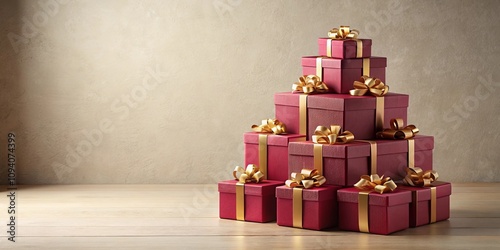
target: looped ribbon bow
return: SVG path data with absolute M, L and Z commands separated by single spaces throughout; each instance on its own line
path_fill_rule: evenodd
M 437 180 L 439 176 L 437 172 L 433 170 L 430 170 L 424 171 L 420 168 L 416 167 L 412 168 L 407 168 L 406 170 L 407 174 L 403 181 L 406 185 L 412 186 L 423 187 L 427 187 L 431 186 L 431 183 Z
M 234 178 L 240 182 L 241 183 L 250 183 L 248 182 L 258 183 L 263 180 L 264 176 L 259 170 L 259 166 L 252 164 L 248 164 L 246 168 L 244 170 L 243 167 L 237 166 L 234 168 L 233 173 Z
M 359 189 L 364 190 L 372 190 L 382 194 L 385 192 L 390 192 L 396 189 L 398 187 L 397 186 L 393 180 L 392 181 L 390 177 L 379 177 L 378 174 L 374 174 L 369 176 L 367 175 L 362 175 L 360 181 L 357 182 L 354 186 Z
M 404 126 L 404 122 L 402 118 L 394 118 L 390 120 L 390 124 L 391 128 L 389 129 L 385 129 L 381 132 L 378 132 L 377 135 L 378 138 L 387 139 L 409 139 L 414 137 L 419 131 L 419 129 L 414 125 L 409 125 L 405 127 Z
M 319 79 L 321 78 L 315 75 L 304 75 L 298 78 L 300 80 L 292 85 L 292 90 L 294 91 L 303 92 L 304 94 L 308 94 L 316 92 L 320 93 L 327 92 L 328 92 L 328 88 L 326 84 Z
M 380 97 L 383 96 L 388 93 L 389 89 L 389 86 L 384 84 L 381 80 L 377 78 L 374 78 L 364 75 L 360 78 L 360 81 L 355 81 L 353 85 L 354 89 L 349 91 L 351 95 L 359 96 L 362 96 L 366 94 L 370 94 L 374 96 Z
M 314 134 L 312 137 L 313 142 L 319 144 L 332 144 L 332 145 L 336 143 L 344 144 L 350 142 L 354 140 L 354 135 L 352 132 L 348 131 L 347 130 L 341 133 L 341 127 L 338 125 L 332 125 L 331 124 L 330 129 L 324 126 L 318 126 L 314 132 Z
M 322 185 L 326 182 L 326 178 L 323 176 L 318 174 L 318 171 L 315 169 L 302 169 L 300 173 L 292 172 L 291 175 L 291 180 L 286 180 L 285 185 L 291 188 L 295 187 L 308 189 L 314 187 L 318 187 Z
M 350 29 L 350 26 L 340 26 L 340 28 L 334 28 L 328 32 L 328 37 L 332 39 L 357 39 L 357 36 L 358 38 L 360 32 L 358 30 L 354 29 Z
M 256 132 L 263 133 L 272 133 L 277 135 L 280 134 L 286 133 L 286 126 L 280 121 L 276 119 L 268 119 L 266 120 L 262 120 L 262 121 L 261 125 L 252 125 L 252 130 Z

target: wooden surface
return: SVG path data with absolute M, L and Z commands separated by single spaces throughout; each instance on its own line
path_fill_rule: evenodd
M 450 220 L 407 230 L 387 236 L 333 230 L 327 231 L 313 231 L 278 226 L 274 223 L 261 224 L 218 219 L 218 195 L 216 185 L 74 185 L 19 186 L 16 194 L 17 210 L 17 235 L 15 243 L 8 241 L 6 235 L 8 219 L 7 209 L 8 205 L 6 187 L 2 187 L 2 195 L 0 199 L 0 249 L 266 249 L 375 249 L 500 249 L 500 183 L 482 184 L 453 184 L 453 193 L 451 197 L 451 216 Z

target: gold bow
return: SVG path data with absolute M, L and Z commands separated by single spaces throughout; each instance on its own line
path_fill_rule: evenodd
M 419 131 L 419 129 L 414 125 L 409 125 L 405 127 L 404 126 L 404 122 L 402 118 L 394 118 L 390 120 L 390 124 L 391 128 L 389 129 L 385 129 L 381 132 L 378 132 L 377 135 L 378 138 L 387 139 L 409 139 L 414 137 Z
M 320 175 L 316 169 L 302 169 L 300 173 L 292 172 L 291 175 L 291 180 L 286 180 L 285 185 L 291 188 L 295 187 L 308 189 L 314 187 L 318 187 L 322 185 L 326 182 L 326 178 L 324 176 Z
M 281 134 L 286 133 L 286 127 L 283 123 L 276 119 L 269 119 L 265 120 L 262 120 L 262 121 L 261 125 L 252 125 L 252 130 L 256 132 L 262 133 L 266 133 Z
M 308 94 L 316 92 L 320 93 L 327 92 L 328 92 L 328 88 L 326 84 L 325 83 L 321 81 L 320 77 L 319 77 L 315 75 L 304 75 L 300 77 L 299 76 L 299 81 L 293 84 L 292 87 L 293 91 L 303 92 L 304 94 Z
M 373 174 L 369 176 L 367 175 L 362 175 L 360 181 L 357 182 L 354 186 L 359 189 L 364 190 L 375 191 L 381 194 L 385 192 L 390 192 L 396 189 L 398 187 L 390 177 L 379 177 L 378 174 Z
M 264 174 L 259 171 L 259 167 L 256 165 L 252 164 L 248 164 L 245 170 L 241 166 L 236 166 L 233 171 L 233 175 L 235 179 L 239 181 L 241 183 L 245 183 L 252 182 L 257 183 L 263 180 Z
M 319 144 L 333 144 L 337 143 L 344 144 L 350 142 L 354 140 L 354 136 L 352 132 L 348 131 L 347 130 L 341 133 L 341 127 L 338 125 L 332 125 L 331 124 L 330 129 L 324 126 L 318 126 L 314 132 L 314 134 L 312 137 L 313 142 Z
M 362 96 L 368 93 L 374 96 L 380 97 L 383 96 L 388 93 L 389 89 L 389 86 L 385 85 L 380 79 L 376 78 L 373 78 L 365 75 L 360 78 L 360 81 L 355 81 L 353 85 L 355 89 L 351 90 L 350 89 L 350 94 L 353 95 L 358 96 Z
M 352 29 L 351 31 L 350 26 L 340 26 L 340 28 L 334 28 L 328 32 L 328 37 L 332 39 L 357 39 L 357 36 L 358 38 L 360 32 L 358 30 L 354 29 Z
M 406 185 L 422 187 L 427 187 L 431 186 L 431 183 L 438 179 L 439 175 L 436 171 L 432 170 L 423 171 L 422 169 L 418 167 L 413 167 L 415 168 L 407 168 L 406 170 L 407 174 L 403 181 Z

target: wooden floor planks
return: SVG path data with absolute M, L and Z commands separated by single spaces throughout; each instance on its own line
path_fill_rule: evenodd
M 467 184 L 453 184 L 453 193 L 451 199 L 451 220 L 411 229 L 385 236 L 339 231 L 335 229 L 327 231 L 303 230 L 278 226 L 274 223 L 249 223 L 218 219 L 218 194 L 215 185 L 69 185 L 19 186 L 16 194 L 17 210 L 16 243 L 7 240 L 6 232 L 8 220 L 7 208 L 8 204 L 6 187 L 2 187 L 2 197 L 0 197 L 0 243 L 0 249 L 201 249 L 364 249 L 373 248 L 396 249 L 500 249 L 500 195 L 498 191 L 500 183 L 471 183 Z

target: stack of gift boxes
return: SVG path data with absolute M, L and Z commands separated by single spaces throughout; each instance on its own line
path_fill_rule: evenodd
M 234 180 L 219 182 L 220 218 L 256 222 L 276 221 L 277 225 L 316 230 L 335 228 L 342 230 L 387 234 L 448 219 L 451 184 L 437 180 L 438 174 L 432 170 L 434 141 L 432 136 L 420 135 L 417 126 L 407 124 L 408 95 L 390 92 L 385 82 L 387 58 L 371 56 L 371 39 L 358 39 L 359 31 L 343 26 L 328 31 L 328 38 L 318 38 L 319 56 L 302 56 L 303 76 L 292 86 L 293 91 L 274 94 L 276 119 L 265 120 L 259 125 L 252 126 L 253 132 L 244 133 L 245 153 L 245 167 L 236 167 L 233 172 Z

